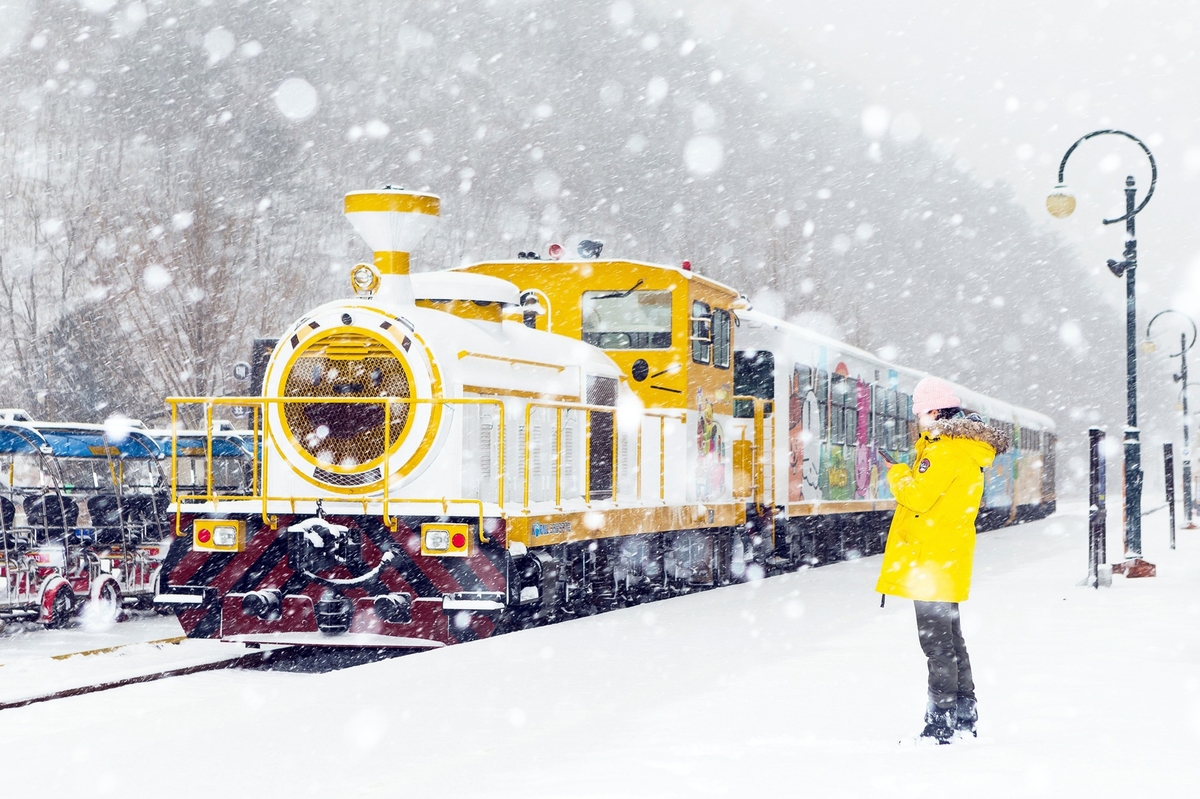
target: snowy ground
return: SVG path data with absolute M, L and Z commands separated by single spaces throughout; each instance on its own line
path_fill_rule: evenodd
M 98 617 L 86 607 L 74 626 L 65 629 L 46 630 L 37 624 L 10 624 L 0 635 L 0 703 L 12 703 L 47 694 L 172 670 L 195 667 L 227 660 L 249 653 L 247 647 L 208 640 L 186 640 L 176 617 L 132 612 L 128 620 L 116 624 L 111 618 Z M 0 735 L 6 727 L 4 720 L 0 719 Z
M 485 641 L 325 674 L 217 671 L 0 712 L 5 790 L 39 786 L 64 767 L 103 796 L 160 793 L 199 797 L 235 787 L 241 796 L 689 797 L 710 795 L 906 796 L 1193 796 L 1200 764 L 1200 531 L 1180 531 L 1178 551 L 1167 550 L 1164 511 L 1147 518 L 1146 555 L 1160 570 L 1153 580 L 1115 580 L 1112 589 L 1076 588 L 1086 566 L 1085 512 L 1075 507 L 1042 522 L 980 536 L 975 587 L 962 622 L 979 684 L 980 739 L 947 747 L 907 746 L 920 727 L 925 702 L 923 665 L 910 603 L 893 600 L 882 610 L 872 590 L 880 559 L 866 559 Z M 12 655 L 13 638 L 0 638 L 0 662 L 30 660 Z M 1119 534 L 1111 527 L 1114 559 Z

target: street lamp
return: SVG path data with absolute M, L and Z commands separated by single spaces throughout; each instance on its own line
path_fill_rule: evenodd
M 1068 216 L 1074 211 L 1075 199 L 1064 183 L 1065 167 L 1070 156 L 1083 141 L 1102 135 L 1118 135 L 1129 139 L 1138 145 L 1148 157 L 1151 167 L 1151 181 L 1149 189 L 1139 205 L 1136 201 L 1135 177 L 1129 175 L 1126 180 L 1126 213 L 1121 217 L 1102 220 L 1105 225 L 1126 221 L 1126 242 L 1122 261 L 1108 260 L 1108 267 L 1118 278 L 1124 275 L 1126 280 L 1127 377 L 1126 381 L 1127 419 L 1124 437 L 1124 464 L 1125 498 L 1124 517 L 1126 558 L 1139 558 L 1142 553 L 1141 530 L 1141 500 L 1143 477 L 1140 465 L 1140 435 L 1137 424 L 1136 341 L 1136 308 L 1135 291 L 1136 257 L 1135 218 L 1144 208 L 1154 193 L 1157 177 L 1156 161 L 1146 144 L 1127 132 L 1116 130 L 1101 130 L 1087 134 L 1072 144 L 1063 157 L 1058 172 L 1058 184 L 1047 199 L 1047 210 L 1059 219 Z
M 1193 512 L 1193 501 L 1191 489 L 1190 418 L 1188 412 L 1188 378 L 1186 354 L 1196 343 L 1197 329 L 1195 321 L 1180 311 L 1169 309 L 1158 313 L 1148 322 L 1146 334 L 1147 341 L 1153 348 L 1153 343 L 1149 341 L 1153 324 L 1161 316 L 1172 313 L 1180 315 L 1191 324 L 1193 334 L 1191 343 L 1187 342 L 1186 331 L 1181 333 L 1180 351 L 1176 353 L 1169 353 L 1169 357 L 1181 357 L 1181 373 L 1173 375 L 1174 382 L 1182 382 L 1183 446 L 1182 456 L 1183 482 L 1183 501 L 1187 521 L 1191 527 Z

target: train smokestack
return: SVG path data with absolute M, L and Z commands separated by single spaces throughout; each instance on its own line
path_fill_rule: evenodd
M 378 300 L 404 304 L 414 304 L 414 298 L 409 272 L 410 252 L 435 224 L 439 214 L 440 198 L 434 195 L 389 188 L 351 192 L 345 196 L 345 215 L 356 231 L 374 251 L 374 263 L 380 274 L 380 284 L 375 296 Z

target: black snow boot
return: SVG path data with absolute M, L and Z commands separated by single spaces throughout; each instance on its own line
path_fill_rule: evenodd
M 956 716 L 955 731 L 965 734 L 969 733 L 972 737 L 977 737 L 976 725 L 978 720 L 977 703 L 975 699 L 958 695 L 956 702 L 955 712 Z
M 925 717 L 926 725 L 920 736 L 923 739 L 934 739 L 938 744 L 949 744 L 954 733 L 956 724 L 956 707 L 942 708 L 931 706 L 927 711 Z

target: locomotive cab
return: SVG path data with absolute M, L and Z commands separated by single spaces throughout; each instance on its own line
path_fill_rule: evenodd
M 713 414 L 729 416 L 732 412 L 733 385 L 732 358 L 736 307 L 744 302 L 735 290 L 690 271 L 657 264 L 623 260 L 546 261 L 522 260 L 478 263 L 456 271 L 501 278 L 519 288 L 522 308 L 533 307 L 538 311 L 524 315 L 527 325 L 586 342 L 601 349 L 616 362 L 631 387 L 647 407 L 700 409 L 713 406 Z

